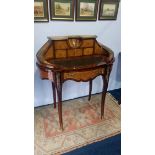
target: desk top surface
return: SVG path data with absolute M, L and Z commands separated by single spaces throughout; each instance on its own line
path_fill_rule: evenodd
M 94 67 L 106 64 L 106 57 L 99 55 L 101 56 L 95 55 L 97 56 L 93 55 L 95 56 L 90 56 L 78 57 L 74 58 L 60 59 L 56 59 L 48 60 L 49 64 L 50 63 L 57 68 L 62 69 L 68 70 L 75 69 L 91 68 Z

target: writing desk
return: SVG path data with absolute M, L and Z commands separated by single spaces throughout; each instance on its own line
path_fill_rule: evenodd
M 36 56 L 37 56 L 37 65 L 39 69 L 41 78 L 43 79 L 47 79 L 51 81 L 53 90 L 54 108 L 56 108 L 56 93 L 58 98 L 58 110 L 60 127 L 63 131 L 62 100 L 62 87 L 63 83 L 67 80 L 73 80 L 78 82 L 80 81 L 85 82 L 89 81 L 89 96 L 88 100 L 92 99 L 91 98 L 92 84 L 92 80 L 97 77 L 101 75 L 104 83 L 102 91 L 101 110 L 101 120 L 104 115 L 104 108 L 105 98 L 107 90 L 109 78 L 114 60 L 114 55 L 111 49 L 97 42 L 96 36 L 65 36 L 61 37 L 48 37 L 48 41 L 44 44 L 38 52 Z

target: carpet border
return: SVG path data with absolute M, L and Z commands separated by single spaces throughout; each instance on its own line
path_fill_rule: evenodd
M 56 154 L 49 154 L 52 155 L 62 155 L 63 153 L 67 153 L 80 148 L 90 144 L 94 144 L 93 143 L 101 141 L 106 139 L 117 135 L 121 133 L 121 131 L 117 131 L 117 132 L 107 136 L 101 137 L 97 138 L 99 139 L 93 140 L 84 144 L 78 145 L 79 146 L 69 148 L 69 150 L 67 149 L 63 151 L 55 153 Z

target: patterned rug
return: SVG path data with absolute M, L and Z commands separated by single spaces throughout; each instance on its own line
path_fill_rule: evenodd
M 34 113 L 35 111 L 34 118 L 34 123 L 35 155 L 58 155 L 67 152 L 94 142 L 102 140 L 110 137 L 120 133 L 121 129 L 121 116 L 120 107 L 109 93 L 107 93 L 106 97 L 105 112 L 105 116 L 101 121 L 100 116 L 100 108 L 101 94 L 93 95 L 90 102 L 87 97 L 81 98 L 63 102 L 63 121 L 64 131 L 59 130 L 59 124 L 57 108 L 55 110 L 52 105 L 41 107 L 35 108 Z

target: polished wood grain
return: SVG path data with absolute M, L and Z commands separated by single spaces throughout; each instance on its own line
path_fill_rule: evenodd
M 114 60 L 114 55 L 112 50 L 104 45 L 96 41 L 96 36 L 64 36 L 62 37 L 48 37 L 49 39 L 41 48 L 38 52 L 36 56 L 37 56 L 37 65 L 39 69 L 41 78 L 44 79 L 50 80 L 52 84 L 53 94 L 54 108 L 56 108 L 56 95 L 58 99 L 58 110 L 60 127 L 63 131 L 63 127 L 62 104 L 62 87 L 64 82 L 68 80 L 73 80 L 78 82 L 81 81 L 85 82 L 89 81 L 89 95 L 88 100 L 91 100 L 92 86 L 93 79 L 98 76 L 102 76 L 103 82 L 102 96 L 101 105 L 101 120 L 104 115 L 104 107 L 106 94 L 108 86 L 109 78 L 112 68 Z

